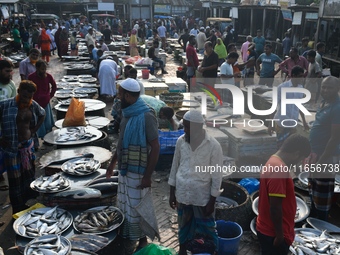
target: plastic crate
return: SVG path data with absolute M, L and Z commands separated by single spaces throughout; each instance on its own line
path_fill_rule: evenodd
M 172 131 L 163 131 L 159 130 L 159 136 L 160 150 L 160 154 L 173 154 L 175 150 L 176 143 L 179 137 L 184 134 L 184 130 Z

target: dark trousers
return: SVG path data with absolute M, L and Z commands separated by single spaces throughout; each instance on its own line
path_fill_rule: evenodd
M 164 68 L 164 64 L 162 60 L 158 58 L 153 58 L 152 60 L 157 63 L 159 63 L 161 69 L 163 70 Z
M 266 236 L 258 231 L 257 232 L 257 236 L 260 243 L 261 249 L 261 254 L 264 255 L 287 255 L 289 251 L 289 245 L 286 244 L 286 242 L 284 242 L 278 247 L 274 247 L 273 244 L 275 237 Z
M 271 87 L 273 86 L 274 78 L 275 77 L 271 78 L 266 78 L 260 77 L 259 81 L 259 85 L 268 85 L 266 86 Z

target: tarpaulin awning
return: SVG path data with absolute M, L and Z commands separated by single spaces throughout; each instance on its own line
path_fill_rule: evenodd
M 280 10 L 282 11 L 283 19 L 285 20 L 292 21 L 292 14 L 290 10 Z

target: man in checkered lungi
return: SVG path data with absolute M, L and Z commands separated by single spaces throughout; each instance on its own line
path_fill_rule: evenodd
M 323 100 L 318 108 L 313 125 L 310 132 L 310 141 L 312 152 L 306 161 L 307 164 L 305 169 L 310 172 L 309 185 L 310 193 L 312 200 L 312 206 L 311 215 L 325 221 L 328 221 L 328 214 L 331 208 L 332 201 L 334 190 L 334 184 L 335 174 L 339 172 L 339 157 L 340 153 L 339 149 L 340 139 L 340 99 L 338 94 L 339 90 L 340 82 L 338 78 L 331 76 L 329 76 L 322 81 L 321 88 L 321 95 Z
M 136 206 L 143 202 L 143 198 L 147 195 L 148 191 L 151 187 L 151 176 L 158 160 L 159 151 L 158 130 L 158 123 L 154 111 L 139 97 L 140 93 L 140 85 L 135 79 L 129 78 L 120 83 L 118 95 L 121 101 L 122 113 L 123 117 L 120 124 L 120 132 L 116 151 L 112 158 L 106 173 L 107 178 L 110 178 L 117 163 L 118 163 L 119 175 L 119 181 L 117 196 L 117 205 L 124 215 L 125 219 L 120 229 L 120 235 L 124 240 L 124 250 L 120 254 L 128 255 L 133 254 L 133 248 L 138 241 L 138 250 L 148 245 L 145 230 L 140 224 L 141 220 L 141 215 L 136 211 Z M 152 207 L 147 211 L 154 211 Z M 158 221 L 153 217 L 154 222 Z
M 25 204 L 27 200 L 36 196 L 30 188 L 30 184 L 35 178 L 35 171 L 34 162 L 35 158 L 34 151 L 34 143 L 32 137 L 44 121 L 45 113 L 44 109 L 37 104 L 33 99 L 33 95 L 38 87 L 32 82 L 24 79 L 19 86 L 17 96 L 0 102 L 0 118 L 2 133 L 2 137 L 0 143 L 4 158 L 4 168 L 7 170 L 9 186 L 9 195 L 12 207 L 13 214 L 27 208 Z

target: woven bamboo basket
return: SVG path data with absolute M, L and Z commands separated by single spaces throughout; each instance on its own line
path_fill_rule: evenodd
M 184 97 L 182 93 L 176 92 L 169 92 L 167 93 L 162 93 L 159 95 L 159 99 L 166 103 L 169 107 L 174 108 L 181 108 L 182 106 L 183 101 Z
M 250 197 L 246 189 L 234 182 L 230 181 L 222 181 L 222 187 L 224 190 L 220 196 L 226 197 L 232 199 L 238 203 L 238 205 L 230 208 L 220 209 L 216 208 L 215 215 L 216 220 L 232 221 L 237 223 L 241 226 L 243 230 L 249 230 L 251 221 L 254 216 L 252 209 L 252 205 Z

